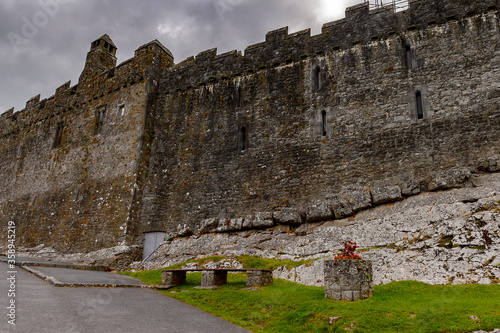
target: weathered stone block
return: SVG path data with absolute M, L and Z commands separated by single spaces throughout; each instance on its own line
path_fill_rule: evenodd
M 367 209 L 373 206 L 370 190 L 369 192 L 368 188 L 367 190 L 359 191 L 353 191 L 345 194 L 344 196 L 347 198 L 350 205 L 353 211 L 355 212 Z
M 342 300 L 354 301 L 353 296 L 353 291 L 349 290 L 346 290 L 341 292 L 342 294 Z
M 186 283 L 186 271 L 162 271 L 162 277 L 161 281 L 163 286 L 179 286 L 185 283 Z
M 227 230 L 230 231 L 237 231 L 242 230 L 243 222 L 243 218 L 237 218 L 229 220 L 229 225 L 228 223 Z
M 291 207 L 285 207 L 280 211 L 274 212 L 273 216 L 279 223 L 297 225 L 302 223 L 302 218 L 300 213 L 298 209 Z
M 491 157 L 479 160 L 478 165 L 478 170 L 485 172 L 496 172 L 500 171 L 500 156 L 494 156 L 492 157 Z
M 265 228 L 269 228 L 274 226 L 273 215 L 273 213 L 267 212 L 260 212 L 255 214 L 252 224 L 255 229 Z
M 411 196 L 419 194 L 421 192 L 420 183 L 419 181 L 408 181 L 403 184 L 401 190 L 403 195 L 407 196 Z
M 166 242 L 170 242 L 176 238 L 177 236 L 177 234 L 173 232 L 171 232 L 166 234 L 164 239 Z
M 338 196 L 337 196 L 333 198 L 332 197 L 331 202 L 332 208 L 334 212 L 335 218 L 339 219 L 354 215 L 353 214 L 353 210 L 349 202 L 346 198 Z
M 200 229 L 200 233 L 214 232 L 217 231 L 219 220 L 214 218 L 209 218 L 211 219 L 206 219 L 201 222 Z
M 177 228 L 177 236 L 180 237 L 185 237 L 189 236 L 193 234 L 193 232 L 190 226 L 186 225 L 179 225 Z
M 428 180 L 428 184 L 427 186 L 429 191 L 442 190 L 453 188 L 458 188 L 463 186 L 469 179 L 471 175 L 470 171 L 466 169 L 454 169 L 452 170 L 448 170 L 432 175 Z
M 334 300 L 342 300 L 342 292 L 338 291 L 340 292 L 329 290 L 327 291 L 325 287 L 325 297 Z
M 254 217 L 254 215 L 246 215 L 243 220 L 242 228 L 243 230 L 247 230 L 252 229 L 253 225 Z
M 371 261 L 353 259 L 349 260 L 326 260 L 324 265 L 325 287 L 325 297 L 336 300 L 342 300 L 355 301 L 373 296 L 373 278 L 372 265 Z
M 258 287 L 267 285 L 271 285 L 273 282 L 273 278 L 272 271 L 262 270 L 264 271 L 247 271 L 247 279 L 246 286 L 247 288 L 252 287 Z
M 202 275 L 201 286 L 204 287 L 218 286 L 223 285 L 227 283 L 227 271 L 223 270 L 204 270 L 203 272 L 202 270 Z
M 318 204 L 312 205 L 306 208 L 306 222 L 308 223 L 327 220 L 333 218 L 333 212 L 329 204 L 324 203 L 320 203 Z
M 371 192 L 373 200 L 373 204 L 376 205 L 393 202 L 403 200 L 401 189 L 399 186 L 388 186 L 386 187 L 375 187 L 371 189 Z
M 231 222 L 231 220 L 229 219 L 219 219 L 217 230 L 217 232 L 219 232 L 220 233 L 229 231 L 229 226 Z

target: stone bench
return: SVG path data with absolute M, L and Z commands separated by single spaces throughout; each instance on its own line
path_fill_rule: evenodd
M 168 269 L 166 270 L 162 270 L 162 287 L 172 287 L 179 286 L 186 283 L 186 272 L 202 272 L 201 284 L 200 288 L 213 289 L 219 286 L 227 283 L 227 272 L 246 272 L 247 275 L 246 288 L 258 287 L 273 284 L 272 270 L 254 269 Z

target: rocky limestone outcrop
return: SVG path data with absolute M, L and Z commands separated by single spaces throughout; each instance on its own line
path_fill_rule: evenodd
M 347 218 L 358 212 L 369 209 L 375 206 L 396 202 L 418 194 L 422 191 L 441 191 L 456 188 L 472 186 L 470 179 L 472 175 L 470 170 L 463 168 L 454 168 L 433 173 L 425 179 L 419 180 L 410 180 L 397 185 L 389 185 L 382 183 L 364 187 L 347 187 L 336 193 L 331 193 L 318 200 L 295 206 L 282 207 L 272 212 L 257 212 L 238 217 L 227 217 L 207 218 L 198 223 L 177 225 L 176 231 L 168 234 L 166 238 L 170 241 L 177 237 L 189 237 L 193 235 L 197 236 L 209 233 L 219 233 L 234 232 L 246 230 L 271 228 L 275 225 L 289 225 L 293 227 L 297 227 L 305 223 L 316 223 Z M 486 161 L 479 161 L 478 165 L 495 165 L 497 158 L 491 158 Z
M 318 259 L 309 264 L 290 269 L 283 267 L 275 271 L 273 276 L 309 285 L 323 286 L 323 259 L 331 256 L 342 247 L 342 241 L 355 240 L 360 247 L 363 258 L 373 261 L 374 283 L 379 284 L 403 280 L 415 280 L 433 284 L 458 283 L 499 283 L 500 276 L 500 174 L 483 175 L 468 175 L 473 186 L 445 191 L 424 192 L 419 195 L 359 212 L 348 218 L 317 223 L 306 223 L 299 225 L 281 225 L 266 229 L 228 233 L 211 233 L 185 238 L 175 238 L 164 243 L 153 257 L 153 262 L 146 264 L 135 264 L 142 267 L 154 268 L 174 264 L 185 260 L 213 255 L 237 256 L 245 254 L 265 257 L 297 260 Z M 324 207 L 318 206 L 305 215 L 310 217 L 328 213 Z M 288 221 L 298 217 L 297 211 L 291 210 L 278 217 Z M 400 192 L 386 189 L 379 191 L 396 200 Z

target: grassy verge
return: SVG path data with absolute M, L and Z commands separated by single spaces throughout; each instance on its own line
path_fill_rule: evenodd
M 244 268 L 253 268 L 273 270 L 284 265 L 289 269 L 293 267 L 297 267 L 301 265 L 306 265 L 312 263 L 315 259 L 299 261 L 271 259 L 249 256 L 240 256 L 232 258 L 242 263 Z M 197 263 L 200 265 L 210 262 L 217 262 L 229 258 L 224 256 L 215 256 L 191 260 L 164 268 L 156 270 L 137 272 L 130 272 L 126 271 L 121 273 L 121 274 L 133 277 L 139 279 L 148 284 L 159 285 L 161 284 L 161 271 L 164 269 L 177 269 L 189 263 Z
M 197 290 L 192 288 L 200 284 L 201 273 L 189 273 L 187 277 L 187 284 L 164 292 L 168 296 L 178 299 L 254 332 L 427 332 L 470 332 L 481 329 L 490 330 L 500 327 L 500 285 L 490 285 L 432 286 L 417 282 L 401 282 L 375 287 L 375 297 L 354 303 L 332 301 L 324 298 L 324 289 L 319 287 L 309 287 L 281 280 L 275 280 L 273 286 L 268 286 L 256 291 L 243 291 L 246 279 L 245 274 L 228 274 L 228 284 L 216 290 Z M 147 283 L 160 284 L 161 270 L 132 273 L 126 273 Z M 334 317 L 342 317 L 334 323 L 330 323 Z

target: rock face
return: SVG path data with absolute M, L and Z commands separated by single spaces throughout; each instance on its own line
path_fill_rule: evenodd
M 378 206 L 368 210 L 360 211 L 357 215 L 341 220 L 334 220 L 321 223 L 305 223 L 294 229 L 273 227 L 269 229 L 220 234 L 206 234 L 186 239 L 179 238 L 164 243 L 153 258 L 153 262 L 144 266 L 151 268 L 172 264 L 193 258 L 214 255 L 235 256 L 245 254 L 274 258 L 302 260 L 307 259 L 319 259 L 309 264 L 289 269 L 283 267 L 274 271 L 274 278 L 281 278 L 309 285 L 323 286 L 325 281 L 323 271 L 324 261 L 342 247 L 342 241 L 355 240 L 360 247 L 362 258 L 373 261 L 373 283 L 378 284 L 404 280 L 415 280 L 433 284 L 496 283 L 500 280 L 500 180 L 500 173 L 470 177 L 473 187 L 433 192 L 425 192 L 391 204 Z
M 433 175 L 428 181 L 428 190 L 432 191 L 439 190 L 461 187 L 465 183 L 468 181 L 471 175 L 470 171 L 466 169 L 456 169 L 454 170 L 450 170 Z
M 325 297 L 335 300 L 357 301 L 363 299 L 373 297 L 373 273 L 371 261 L 363 260 L 347 260 L 324 260 L 324 275 Z

